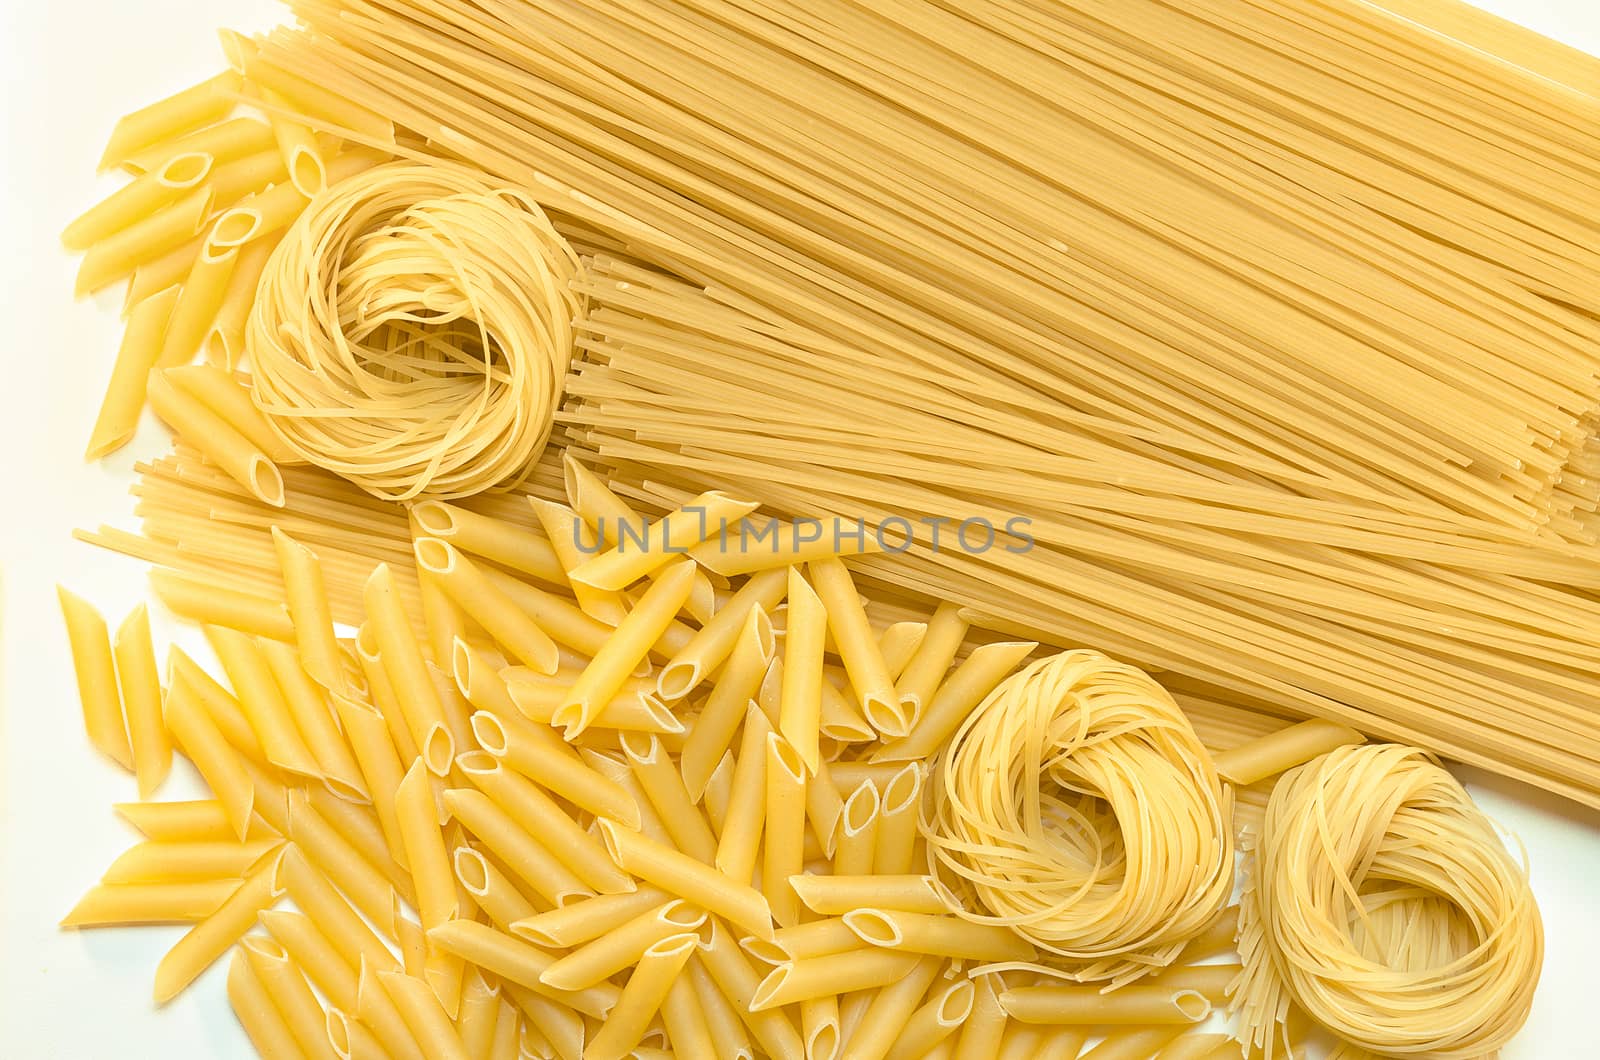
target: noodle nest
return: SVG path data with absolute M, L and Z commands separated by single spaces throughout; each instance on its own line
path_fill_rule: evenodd
M 521 192 L 492 186 L 473 172 L 453 165 L 400 163 L 378 166 L 341 182 L 313 200 L 272 253 L 246 331 L 256 402 L 297 455 L 387 500 L 460 497 L 515 486 L 526 478 L 548 441 L 574 345 L 574 323 L 585 307 L 574 286 L 582 271 L 579 259 L 536 202 Z
M 1187 719 L 1166 692 L 1144 672 L 1093 651 L 1076 650 L 1037 661 L 997 687 L 964 722 L 938 760 L 926 825 L 930 869 L 944 883 L 966 920 L 1011 927 L 1049 956 L 1026 966 L 1066 978 L 1122 984 L 1170 964 L 1188 940 L 1208 926 L 1228 902 L 1235 881 L 1230 797 Z
M 1455 778 L 1419 749 L 1387 744 L 1340 748 L 1286 774 L 1272 792 L 1241 905 L 1240 946 L 1245 968 L 1232 1002 L 1255 1043 L 1273 1056 L 1291 1001 L 1350 1046 L 1381 1055 L 1460 1060 L 1495 1055 L 1526 1021 L 1543 960 L 1543 929 L 1525 869 L 1516 864 L 1495 829 Z

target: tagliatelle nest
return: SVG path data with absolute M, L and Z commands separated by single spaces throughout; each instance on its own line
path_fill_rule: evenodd
M 527 476 L 547 442 L 574 346 L 573 325 L 584 306 L 573 285 L 582 271 L 579 259 L 534 200 L 517 191 L 494 187 L 464 168 L 394 162 L 359 173 L 314 199 L 275 250 L 262 278 L 246 337 L 258 405 L 296 454 L 388 500 L 459 497 L 518 484 Z
M 1234 879 L 1231 802 L 1204 747 L 1171 697 L 1142 670 L 1081 649 L 1040 660 L 1004 682 L 968 717 L 937 762 L 927 837 L 931 868 L 962 904 L 960 915 L 972 921 L 1009 926 L 1051 956 L 1038 970 L 1074 979 L 1124 983 L 1170 964 L 1187 941 L 1206 927 L 1228 902 Z

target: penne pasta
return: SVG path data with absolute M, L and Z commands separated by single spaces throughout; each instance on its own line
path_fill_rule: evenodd
M 1238 787 L 1248 786 L 1307 762 L 1339 747 L 1366 742 L 1364 735 L 1347 726 L 1323 719 L 1312 719 L 1289 726 L 1221 752 L 1214 756 L 1218 775 Z
M 1157 1055 L 1166 1045 L 1183 1032 L 1179 1026 L 1153 1027 L 1108 1035 L 1098 1044 L 1083 1054 L 1081 1060 L 1140 1060 Z
M 617 1003 L 618 993 L 616 986 L 603 982 L 575 991 L 558 989 L 543 982 L 542 974 L 556 962 L 554 956 L 536 947 L 474 921 L 454 920 L 430 930 L 429 937 L 432 942 L 508 982 L 516 983 L 535 993 L 598 1019 L 603 1019 Z
M 113 809 L 149 841 L 174 843 L 238 839 L 221 803 L 215 799 L 149 802 L 127 802 L 113 804 Z M 263 827 L 259 819 L 253 819 L 245 839 L 256 839 L 271 835 L 271 830 Z
M 200 248 L 183 283 L 166 332 L 155 367 L 165 370 L 187 365 L 199 351 L 220 307 L 239 255 L 239 247 L 218 245 L 207 239 Z M 260 448 L 260 442 L 227 418 L 222 409 L 212 408 L 231 427 Z M 276 444 L 262 449 L 269 454 L 282 446 Z
M 432 773 L 441 777 L 447 774 L 455 756 L 454 740 L 444 722 L 444 712 L 437 690 L 428 674 L 409 621 L 398 599 L 392 572 L 386 563 L 374 568 L 363 589 L 363 598 L 382 668 L 413 744 Z
M 302 913 L 278 909 L 262 911 L 260 918 L 262 925 L 328 1000 L 330 1007 L 353 1012 L 357 1003 L 358 968 L 349 964 L 312 920 Z
M 640 833 L 625 829 L 609 819 L 598 820 L 598 827 L 615 862 L 625 871 L 672 894 L 689 901 L 758 937 L 770 938 L 773 931 L 770 906 L 760 892 L 731 880 L 715 869 Z
M 394 932 L 396 890 L 393 883 L 341 834 L 311 805 L 302 791 L 296 789 L 289 792 L 289 836 L 308 862 L 334 882 L 358 910 L 392 939 Z
M 551 853 L 587 887 L 597 893 L 623 893 L 635 889 L 632 881 L 615 865 L 602 844 L 586 831 L 537 785 L 520 774 L 503 767 L 498 760 L 480 750 L 457 757 L 457 768 L 530 838 Z
M 238 705 L 271 764 L 302 776 L 320 779 L 322 774 L 314 756 L 295 724 L 287 702 L 268 662 L 261 644 L 241 632 L 221 626 L 207 625 L 204 631 L 236 692 Z
M 896 694 L 901 700 L 913 703 L 913 716 L 919 718 L 925 708 L 931 705 L 935 693 L 953 664 L 969 628 L 958 606 L 947 602 L 940 604 L 928 621 L 925 634 L 912 656 L 896 679 Z
M 58 586 L 57 593 L 67 629 L 86 733 L 96 749 L 130 772 L 134 769 L 133 756 L 123 718 L 123 711 L 109 634 L 105 622 L 97 611 L 83 599 Z
M 301 1054 L 309 1060 L 334 1060 L 335 1054 L 326 1032 L 326 1019 L 322 1006 L 313 993 L 301 969 L 295 966 L 285 949 L 268 935 L 246 935 L 240 942 L 240 947 L 257 978 L 281 1016 Z
M 656 687 L 664 701 L 673 702 L 688 695 L 719 670 L 734 651 L 753 613 L 758 609 L 769 614 L 784 598 L 790 575 L 781 569 L 763 572 L 750 579 L 690 639 L 662 668 Z M 770 631 L 763 640 L 768 658 L 772 655 Z M 716 679 L 720 682 L 729 675 L 723 674 Z
M 882 987 L 908 976 L 922 959 L 918 955 L 868 949 L 860 949 L 777 965 L 761 982 L 750 1000 L 751 1011 L 758 1012 L 823 996 Z
M 210 124 L 226 115 L 237 102 L 242 82 L 237 72 L 228 71 L 122 117 L 114 128 L 100 163 L 102 169 L 110 168 L 159 143 Z
M 871 908 L 942 916 L 948 911 L 932 877 L 915 875 L 843 875 L 821 876 L 806 874 L 791 877 L 790 881 L 803 903 L 815 913 L 825 916 L 839 916 L 857 909 Z
M 736 500 L 716 490 L 701 495 L 649 526 L 640 526 L 628 520 L 610 527 L 617 542 L 610 550 L 587 560 L 571 573 L 571 580 L 605 590 L 618 591 L 668 565 L 675 556 L 683 555 L 729 521 L 739 519 L 757 507 L 754 503 Z M 607 533 L 603 518 L 599 528 L 602 538 Z
M 553 536 L 547 531 L 543 535 L 529 527 L 489 517 L 453 504 L 431 499 L 422 501 L 413 506 L 412 515 L 424 536 L 440 540 L 462 551 L 530 576 L 558 588 L 567 588 L 566 574 L 553 545 Z
M 141 604 L 121 623 L 113 643 L 113 654 L 140 799 L 148 799 L 169 774 L 172 758 L 171 741 L 162 716 L 163 693 L 151 638 L 146 607 Z
M 372 799 L 351 749 L 339 729 L 326 692 L 306 671 L 301 655 L 294 647 L 281 641 L 260 640 L 258 647 L 277 686 L 294 727 L 309 752 L 317 772 L 327 786 L 342 798 L 359 803 L 371 803 Z
M 680 768 L 689 796 L 698 803 L 712 774 L 730 744 L 773 656 L 775 643 L 766 608 L 758 601 L 749 610 L 737 633 L 722 670 L 718 674 L 697 720 L 686 741 L 680 760 Z M 725 609 L 718 618 L 730 613 Z
M 820 760 L 819 729 L 821 718 L 824 644 L 828 627 L 828 615 L 820 599 L 796 567 L 789 569 L 787 591 L 787 610 L 778 729 L 801 756 L 809 773 L 815 773 Z
M 144 405 L 147 380 L 161 350 L 166 330 L 179 294 L 177 287 L 167 287 L 133 303 L 103 400 L 85 452 L 85 459 L 96 460 L 120 448 L 134 435 Z
M 492 922 L 503 931 L 509 931 L 513 924 L 536 914 L 537 908 L 517 887 L 483 852 L 466 845 L 457 845 L 453 851 L 451 862 L 456 880 L 482 911 L 486 913 Z
M 885 985 L 873 996 L 855 1031 L 847 1041 L 848 1056 L 862 1060 L 882 1060 L 891 1055 L 918 1056 L 938 1043 L 938 1038 L 929 1041 L 918 1051 L 905 1041 L 905 1032 L 921 1001 L 938 974 L 940 963 L 936 958 L 925 957 L 912 965 L 900 978 Z
M 710 937 L 696 957 L 696 961 L 703 967 L 721 995 L 744 1023 L 758 1044 L 771 1056 L 788 1059 L 804 1057 L 804 1043 L 791 1018 L 782 1011 L 757 1009 L 752 1002 L 762 982 L 750 966 L 729 931 L 719 921 L 711 920 Z
M 357 1003 L 356 1014 L 361 1023 L 373 1030 L 374 1035 L 395 1060 L 430 1060 L 402 1012 L 399 1004 L 385 986 L 380 978 L 384 973 L 377 971 L 374 966 L 363 961 L 358 969 Z
M 767 758 L 767 738 L 772 732 L 766 717 L 752 702 L 748 707 L 738 756 L 731 781 L 729 809 L 719 840 L 714 863 L 722 874 L 736 883 L 746 883 L 752 879 L 759 852 L 761 836 L 765 827 L 765 805 Z
M 194 152 L 176 155 L 163 162 L 156 170 L 138 176 L 73 220 L 62 233 L 62 245 L 71 251 L 82 251 L 128 227 L 181 197 L 184 193 L 200 184 L 210 171 L 213 160 L 208 154 Z
M 972 1010 L 976 993 L 971 980 L 962 980 L 940 986 L 936 983 L 927 1000 L 910 1015 L 892 1046 L 902 1055 L 921 1056 L 951 1039 L 968 1018 Z M 1035 1056 L 1030 1052 L 1019 1052 L 1014 1055 L 1006 1051 L 1012 1034 L 1009 1027 L 996 1055 L 997 1060 L 1022 1060 Z M 867 1026 L 871 1026 L 869 1009 Z
M 127 156 L 120 163 L 123 168 L 135 173 L 144 173 L 156 170 L 173 158 L 186 154 L 203 154 L 209 156 L 216 165 L 272 147 L 271 128 L 265 123 L 252 117 L 237 117 L 173 138 L 166 139 Z
M 675 1056 L 716 1058 L 718 1051 L 712 1031 L 686 963 L 671 982 L 660 1006 L 661 1019 L 670 1045 Z
M 910 733 L 878 749 L 871 757 L 873 762 L 912 760 L 932 757 L 966 717 L 1037 645 L 1031 642 L 996 642 L 979 647 L 940 685 Z
M 913 706 L 899 699 L 850 575 L 842 561 L 835 557 L 810 561 L 808 569 L 817 594 L 826 609 L 827 623 L 866 719 L 878 731 L 890 737 L 903 736 L 909 730 Z
M 423 1055 L 430 1060 L 470 1060 L 446 1010 L 432 989 L 424 981 L 399 972 L 380 972 L 377 977 L 383 989 L 390 996 Z
M 843 921 L 865 943 L 886 948 L 976 962 L 1028 961 L 1035 957 L 1034 947 L 1009 928 L 969 922 L 958 917 L 871 909 L 856 909 L 843 915 Z
M 288 896 L 337 951 L 348 967 L 359 972 L 364 965 L 379 970 L 399 969 L 400 963 L 371 927 L 326 877 L 313 866 L 299 849 L 291 845 L 284 853 L 280 862 L 281 880 Z
M 561 576 L 558 584 L 566 583 L 582 612 L 613 628 L 627 613 L 620 594 L 581 583 L 571 583 L 568 575 L 589 556 L 598 553 L 601 549 L 596 532 L 568 506 L 531 496 L 529 502 L 557 561 Z
M 83 256 L 78 270 L 75 290 L 78 296 L 92 294 L 115 282 L 131 275 L 139 266 L 155 260 L 199 235 L 213 195 L 209 187 L 202 186 L 190 190 L 173 202 L 94 243 Z
M 63 927 L 76 928 L 134 924 L 193 923 L 212 915 L 241 886 L 238 879 L 199 880 L 134 883 L 103 883 L 91 888 L 59 923 Z
M 1205 1019 L 1211 1013 L 1211 1003 L 1195 990 L 1137 985 L 1106 992 L 1096 987 L 1041 986 L 1012 988 L 999 995 L 999 1002 L 1009 1016 L 1024 1023 L 1083 1025 L 1134 1025 L 1193 1024 Z
M 248 242 L 240 248 L 227 284 L 204 341 L 204 348 L 208 362 L 231 372 L 238 365 L 244 354 L 244 332 L 249 312 L 254 303 L 256 290 L 278 239 L 269 237 Z
M 656 735 L 623 733 L 620 739 L 622 751 L 639 783 L 678 850 L 707 864 L 714 864 L 718 843 L 704 815 L 690 800 L 681 775 Z
M 200 707 L 188 684 L 175 681 L 169 691 L 164 707 L 165 721 L 176 744 L 193 763 L 216 798 L 236 838 L 243 841 L 251 829 L 252 812 L 255 805 L 255 786 L 237 754 L 208 715 Z
M 271 906 L 285 892 L 278 882 L 281 854 L 258 868 L 238 886 L 216 910 L 194 925 L 163 957 L 156 970 L 154 996 L 157 1005 L 164 1004 L 183 990 L 254 925 L 261 911 Z
M 266 1060 L 294 1060 L 304 1055 L 282 1013 L 260 980 L 246 950 L 240 948 L 230 962 L 226 983 L 226 989 L 231 1007 L 258 1054 Z
M 291 464 L 302 462 L 293 450 L 283 441 L 262 412 L 255 407 L 248 388 L 239 384 L 231 373 L 208 363 L 167 368 L 165 374 L 169 380 L 207 407 L 276 463 Z M 292 616 L 294 610 L 294 598 L 286 594 Z
M 146 396 L 155 413 L 188 444 L 193 445 L 256 498 L 272 506 L 281 507 L 286 499 L 281 472 L 262 451 L 219 416 L 192 396 L 176 388 L 160 370 L 150 372 L 146 385 Z M 183 307 L 181 294 L 179 305 L 174 311 L 174 323 Z M 174 333 L 169 325 L 169 336 Z
M 679 899 L 665 902 L 634 917 L 605 934 L 581 945 L 557 960 L 540 975 L 541 982 L 555 989 L 570 991 L 587 989 L 607 980 L 635 963 L 650 946 L 668 937 L 699 930 L 706 922 L 705 911 Z
M 479 745 L 506 767 L 525 777 L 537 777 L 553 793 L 598 816 L 608 816 L 627 826 L 637 827 L 640 821 L 638 806 L 626 789 L 593 770 L 554 733 L 514 714 L 494 713 L 482 709 L 472 716 L 472 728 Z
M 267 598 L 230 589 L 173 571 L 156 569 L 150 572 L 151 585 L 160 601 L 174 613 L 201 624 L 219 626 L 245 633 L 285 641 L 293 641 L 294 633 L 287 610 L 282 604 Z
M 456 788 L 445 791 L 444 800 L 447 810 L 479 839 L 524 883 L 552 906 L 560 907 L 569 901 L 593 894 L 571 870 L 484 792 L 472 789 Z
M 151 884 L 241 879 L 263 859 L 274 852 L 281 844 L 281 840 L 264 838 L 244 841 L 224 840 L 173 842 L 146 841 L 127 850 L 108 867 L 102 878 L 104 884 Z
M 528 916 L 510 924 L 510 933 L 537 945 L 552 948 L 567 948 L 580 946 L 599 938 L 642 915 L 655 912 L 669 900 L 664 892 L 652 887 L 642 887 L 633 892 L 614 895 L 602 895 L 569 904 L 563 907 Z
M 952 1052 L 953 1060 L 982 1060 L 993 1057 L 998 1050 L 1007 1026 L 1007 1012 L 998 999 L 1003 983 L 995 974 L 973 977 L 974 993 L 972 1010 L 962 1028 Z
M 641 1040 L 651 1020 L 657 1015 L 672 986 L 700 940 L 693 934 L 680 934 L 658 941 L 644 951 L 601 1029 L 584 1050 L 584 1060 L 622 1060 Z
M 450 543 L 426 536 L 413 542 L 418 570 L 437 579 L 440 586 L 461 609 L 488 632 L 491 637 L 525 665 L 545 674 L 555 673 L 559 662 L 557 645 L 542 628 L 501 591 L 485 573 Z
M 683 561 L 671 565 L 648 589 L 573 684 L 551 720 L 565 729 L 568 741 L 574 739 L 595 722 L 600 712 L 621 689 L 636 665 L 642 661 L 682 607 L 692 586 L 694 565 Z
M 839 819 L 833 871 L 838 876 L 865 876 L 873 872 L 881 810 L 880 796 L 876 787 L 869 780 L 862 780 L 844 803 Z
M 280 95 L 269 88 L 261 88 L 260 93 L 261 101 L 265 106 L 273 136 L 292 184 L 299 193 L 309 199 L 323 191 L 327 183 L 327 173 L 319 150 L 310 128 L 293 117 L 291 105 Z
M 908 764 L 893 776 L 883 790 L 879 818 L 877 822 L 873 863 L 875 873 L 893 876 L 911 871 L 921 803 L 923 772 L 922 763 Z
M 806 796 L 805 766 L 797 750 L 777 733 L 770 733 L 765 743 L 765 814 L 762 850 L 762 890 L 779 927 L 794 927 L 800 920 L 798 899 L 788 880 L 798 874 L 803 865 Z

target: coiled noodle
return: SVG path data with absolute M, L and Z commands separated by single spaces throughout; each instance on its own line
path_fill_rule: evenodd
M 533 199 L 450 165 L 392 163 L 353 176 L 313 200 L 275 250 L 264 273 L 246 333 L 257 403 L 298 456 L 349 479 L 380 498 L 457 497 L 515 485 L 525 479 L 548 440 L 573 346 L 573 323 L 583 306 L 572 285 L 582 269 L 578 258 Z
M 1273 791 L 1255 850 L 1241 908 L 1240 947 L 1245 966 L 1232 1003 L 1255 1042 L 1274 1055 L 1276 1032 L 1293 1002 L 1348 1044 L 1386 1056 L 1423 1055 L 1441 1060 L 1494 1056 L 1526 1021 L 1544 955 L 1542 927 L 1526 872 L 1514 862 L 1494 828 L 1459 783 L 1427 754 L 1414 748 L 1387 744 L 1340 748 L 1286 774 Z
M 1075 650 L 1035 662 L 1000 685 L 967 719 L 938 759 L 927 828 L 930 867 L 965 906 L 960 915 L 977 922 L 1008 925 L 1049 955 L 1044 970 L 1073 979 L 1125 982 L 1170 963 L 1184 943 L 1212 922 L 1231 894 L 1234 875 L 1231 802 L 1202 743 L 1170 696 L 1144 672 L 1093 651 Z

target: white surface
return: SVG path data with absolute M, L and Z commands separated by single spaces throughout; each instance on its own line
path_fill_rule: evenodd
M 111 802 L 134 798 L 132 780 L 91 753 L 84 738 L 53 586 L 62 581 L 104 609 L 113 624 L 146 594 L 142 565 L 69 540 L 70 529 L 111 521 L 131 526 L 130 451 L 144 458 L 165 448 L 160 430 L 148 419 L 135 444 L 102 467 L 79 460 L 120 335 L 116 294 L 78 305 L 71 298 L 75 261 L 61 251 L 56 238 L 64 223 L 112 186 L 92 177 L 104 139 L 120 114 L 208 76 L 221 67 L 213 27 L 266 28 L 283 18 L 282 9 L 266 0 L 92 0 L 73 3 L 0 0 L 0 66 L 5 78 L 3 214 L 6 342 L 0 386 L 0 450 L 11 460 L 0 526 L 0 670 L 0 1056 L 9 1060 L 119 1056 L 235 1057 L 250 1053 L 227 1008 L 219 967 L 160 1013 L 149 1002 L 153 968 L 181 930 L 172 928 L 59 933 L 53 924 L 135 835 L 110 812 Z M 1487 810 L 1526 841 L 1548 933 L 1548 957 L 1532 1020 L 1506 1060 L 1573 1060 L 1600 1055 L 1593 1000 L 1594 960 L 1600 949 L 1600 814 L 1579 810 L 1517 784 L 1473 784 Z M 1600 7 L 1591 0 L 1497 0 L 1482 6 L 1600 54 Z M 172 623 L 157 615 L 158 640 L 172 635 Z M 188 797 L 175 783 L 161 797 Z

